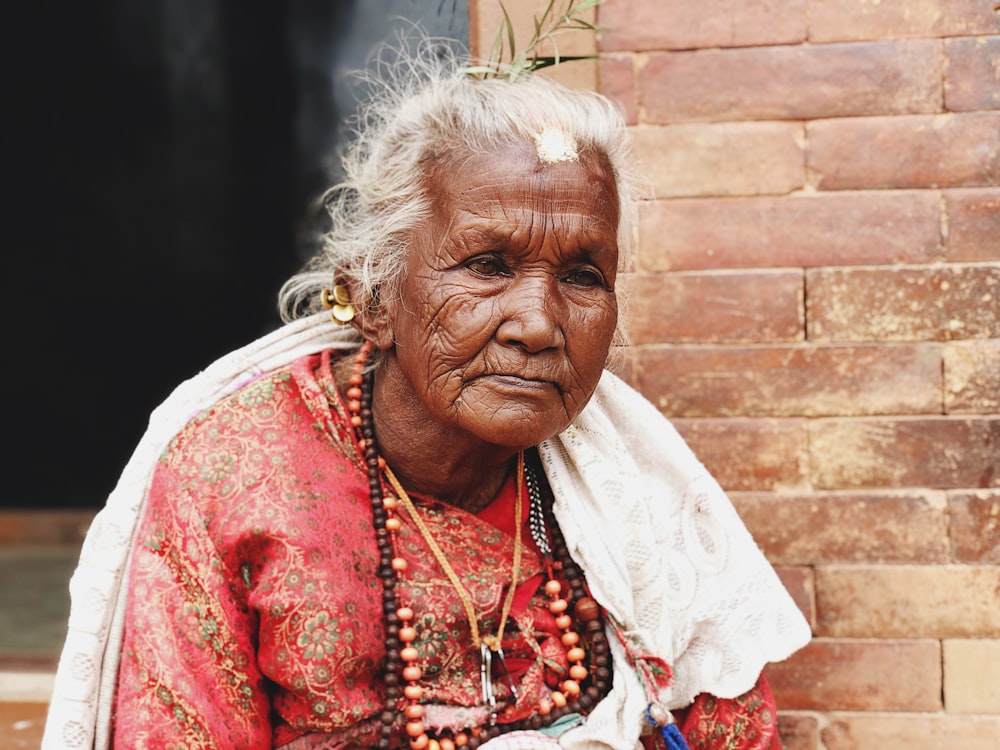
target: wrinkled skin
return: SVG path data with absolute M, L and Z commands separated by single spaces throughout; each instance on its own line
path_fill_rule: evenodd
M 618 206 L 614 180 L 605 157 L 584 151 L 578 160 L 541 164 L 533 144 L 524 143 L 441 163 L 428 175 L 426 187 L 432 198 L 433 216 L 414 233 L 400 295 L 388 303 L 384 319 L 359 321 L 363 332 L 388 356 L 377 375 L 373 404 L 382 454 L 407 486 L 472 508 L 497 490 L 514 454 L 562 431 L 584 408 L 601 376 L 617 322 L 616 282 Z

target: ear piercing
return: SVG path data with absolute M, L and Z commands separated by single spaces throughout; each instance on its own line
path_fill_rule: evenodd
M 347 286 L 337 283 L 332 289 L 324 288 L 321 293 L 321 301 L 325 309 L 330 310 L 331 319 L 338 324 L 343 325 L 352 321 L 355 316 L 355 307 L 351 304 Z

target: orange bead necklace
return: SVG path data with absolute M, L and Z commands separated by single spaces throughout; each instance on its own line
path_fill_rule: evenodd
M 514 528 L 519 530 L 523 507 L 523 487 L 526 483 L 530 497 L 529 524 L 533 539 L 545 558 L 547 574 L 544 589 L 570 666 L 568 676 L 539 700 L 530 718 L 506 723 L 497 723 L 497 702 L 493 687 L 492 666 L 495 658 L 506 673 L 506 665 L 501 644 L 520 575 L 523 546 L 520 531 L 516 532 L 511 582 L 503 603 L 497 635 L 481 635 L 472 600 L 404 489 L 378 453 L 371 408 L 371 373 L 363 374 L 372 345 L 367 341 L 356 355 L 348 382 L 347 407 L 367 466 L 375 532 L 380 554 L 378 574 L 382 581 L 386 645 L 384 676 L 386 691 L 385 708 L 379 716 L 379 736 L 375 746 L 380 750 L 393 749 L 396 734 L 403 734 L 411 750 L 452 750 L 463 747 L 476 748 L 483 742 L 506 731 L 541 728 L 572 714 L 585 714 L 604 696 L 611 684 L 610 651 L 598 604 L 588 595 L 582 573 L 571 558 L 554 521 L 544 510 L 537 478 L 527 471 L 523 452 L 518 455 Z M 398 552 L 397 536 L 403 521 L 397 511 L 402 508 L 414 523 L 461 600 L 468 619 L 473 640 L 480 653 L 483 704 L 488 708 L 488 724 L 433 734 L 426 728 L 420 657 L 414 609 L 399 602 L 399 582 L 405 578 L 408 563 Z M 570 584 L 570 598 L 563 596 L 564 585 L 555 576 L 557 570 Z M 519 695 L 507 672 L 512 699 L 516 702 Z M 386 481 L 396 495 L 385 492 Z M 589 660 L 584 645 L 590 644 Z M 551 548 L 546 528 L 553 538 Z

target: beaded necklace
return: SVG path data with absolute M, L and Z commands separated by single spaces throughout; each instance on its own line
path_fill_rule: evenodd
M 470 627 L 473 643 L 480 650 L 480 663 L 481 685 L 483 702 L 490 708 L 490 724 L 496 724 L 496 696 L 493 689 L 492 664 L 495 655 L 504 671 L 509 675 L 502 645 L 502 638 L 513 601 L 519 575 L 523 543 L 520 534 L 516 535 L 510 585 L 502 607 L 496 636 L 487 635 L 480 637 L 478 622 L 472 601 L 457 575 L 431 534 L 405 490 L 387 465 L 384 471 L 390 483 L 396 491 L 399 500 L 420 532 L 438 563 L 444 571 L 463 604 Z M 524 453 L 519 451 L 518 460 L 517 488 L 514 515 L 519 519 L 522 513 L 522 494 L 521 489 L 524 479 Z M 407 646 L 405 655 L 401 654 L 403 661 L 416 661 L 418 654 L 411 646 Z M 400 557 L 394 557 L 392 566 L 400 572 L 406 569 L 406 561 Z M 511 681 L 510 686 L 512 695 L 517 699 L 517 690 Z M 398 525 L 393 523 L 394 530 L 398 530 Z
M 395 736 L 404 735 L 411 750 L 451 750 L 474 747 L 504 732 L 530 729 L 539 730 L 569 716 L 586 714 L 607 693 L 611 684 L 610 650 L 599 605 L 589 596 L 582 573 L 571 557 L 548 507 L 543 504 L 538 479 L 525 465 L 523 453 L 518 456 L 517 497 L 515 521 L 516 546 L 512 580 L 505 600 L 497 636 L 480 637 L 473 608 L 463 587 L 421 521 L 410 499 L 378 452 L 372 413 L 372 373 L 363 374 L 372 346 L 367 341 L 356 354 L 348 382 L 347 407 L 367 469 L 375 533 L 380 555 L 378 574 L 382 582 L 386 653 L 384 665 L 385 705 L 379 716 L 378 750 L 393 749 Z M 422 677 L 413 609 L 400 601 L 400 584 L 408 565 L 398 552 L 397 534 L 403 522 L 397 512 L 401 504 L 421 532 L 466 607 L 474 640 L 480 649 L 484 703 L 489 708 L 489 724 L 431 735 L 424 723 L 423 688 L 419 683 Z M 527 484 L 530 499 L 529 526 L 533 540 L 543 556 L 547 575 L 544 587 L 570 667 L 569 676 L 540 700 L 529 718 L 498 724 L 496 698 L 492 690 L 492 658 L 495 653 L 505 669 L 500 641 L 517 582 L 520 563 L 521 484 Z M 569 583 L 570 597 L 562 597 L 563 585 L 556 577 L 556 570 Z M 385 491 L 383 476 L 396 491 L 395 497 Z M 517 689 L 511 684 L 511 697 L 517 701 Z M 589 668 L 585 645 L 590 644 Z
M 446 557 L 437 544 L 406 491 L 388 466 L 384 470 L 387 478 L 397 494 L 399 500 L 427 543 L 436 560 L 444 571 L 463 604 L 470 626 L 473 642 L 476 647 L 498 653 L 503 659 L 503 653 L 500 645 L 508 616 L 513 602 L 515 587 L 510 586 L 502 607 L 500 620 L 495 637 L 488 635 L 480 637 L 479 628 L 472 601 Z M 518 456 L 517 475 L 517 488 L 514 513 L 516 518 L 521 518 L 523 501 L 521 489 L 524 479 L 524 455 L 521 451 Z M 515 538 L 514 556 L 511 575 L 511 580 L 516 583 L 519 576 L 523 544 L 519 533 Z M 399 570 L 405 570 L 405 561 L 401 558 L 394 558 L 395 564 L 401 566 Z M 393 531 L 398 530 L 399 524 L 395 523 L 391 525 Z

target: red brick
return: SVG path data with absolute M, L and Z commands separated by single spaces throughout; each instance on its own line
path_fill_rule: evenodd
M 804 420 L 744 419 L 676 419 L 672 422 L 702 462 L 724 489 L 732 491 L 743 490 L 771 490 L 781 487 L 800 486 L 806 478 L 808 459 L 806 451 L 807 437 Z
M 585 91 L 596 91 L 598 87 L 598 62 L 591 50 L 583 53 L 588 59 L 577 60 L 569 64 L 548 67 L 539 71 L 538 75 L 554 80 L 571 89 Z M 567 50 L 562 54 L 570 54 Z
M 636 354 L 636 373 L 642 392 L 668 416 L 683 417 L 773 416 L 784 417 L 804 416 L 939 413 L 941 408 L 940 355 L 935 348 L 903 345 L 814 347 L 813 346 L 744 347 L 728 346 L 641 348 Z
M 983 716 L 903 713 L 897 714 L 837 713 L 821 731 L 824 750 L 860 750 L 869 748 L 899 750 L 940 750 L 944 748 L 960 748 L 964 750 L 996 750 L 1000 729 L 1000 716 Z
M 803 187 L 805 177 L 805 162 L 802 125 L 798 123 L 764 122 L 715 123 L 634 128 L 632 132 L 636 158 L 656 197 L 687 197 L 721 195 L 783 195 Z
M 638 264 L 647 271 L 704 269 L 708 268 L 811 267 L 818 266 L 932 262 L 940 257 L 940 200 L 932 191 L 882 192 L 873 193 L 819 194 L 781 198 L 709 198 L 646 202 L 640 206 Z
M 819 746 L 819 719 L 814 715 L 797 712 L 791 713 L 782 711 L 782 707 L 779 704 L 778 728 L 784 750 L 817 750 Z
M 838 638 L 995 638 L 1000 632 L 1000 613 L 995 594 L 1000 588 L 1000 566 L 943 566 L 921 565 L 896 566 L 882 565 L 866 566 L 850 565 L 842 567 L 828 566 L 817 568 L 816 579 L 817 635 Z
M 783 662 L 768 665 L 766 672 L 779 706 L 793 710 L 941 711 L 941 652 L 939 642 L 931 640 L 900 641 L 884 640 L 868 640 L 862 641 L 817 639 Z
M 617 104 L 623 113 L 627 124 L 632 125 L 638 123 L 638 107 L 632 56 L 627 57 L 604 57 L 598 60 L 598 71 L 599 91 Z
M 812 568 L 808 567 L 777 566 L 775 570 L 784 586 L 810 625 L 814 626 L 816 620 L 814 574 Z
M 807 339 L 817 341 L 939 341 L 1000 336 L 1000 264 L 990 265 L 853 268 L 809 269 L 806 274 Z
M 625 275 L 627 327 L 632 344 L 702 342 L 789 342 L 803 340 L 804 321 L 802 310 L 803 279 L 801 271 L 754 271 L 748 272 L 717 271 L 713 272 L 683 272 L 652 275 Z
M 954 561 L 962 563 L 996 565 L 1000 564 L 1000 491 L 981 490 L 973 493 L 949 493 L 949 502 L 951 523 L 950 532 Z
M 1000 418 L 940 418 L 826 419 L 809 423 L 811 475 L 813 485 L 820 489 L 928 487 L 943 489 L 984 488 L 1000 486 Z
M 980 189 L 949 190 L 943 191 L 947 221 L 946 251 L 948 261 L 1000 261 L 1000 188 L 984 188 Z
M 996 14 L 992 12 L 993 0 L 882 0 L 876 3 L 869 0 L 811 0 L 809 8 L 810 19 L 810 42 L 823 42 L 874 39 L 894 39 L 910 37 L 940 37 L 962 35 L 988 34 L 1000 30 Z
M 672 124 L 688 121 L 776 120 L 940 112 L 942 64 L 939 42 L 932 40 L 911 41 L 812 46 L 789 46 L 724 50 L 715 49 L 653 54 L 639 73 L 640 100 L 647 122 Z
M 736 493 L 732 497 L 735 507 L 769 560 L 780 565 L 817 565 L 835 563 L 946 563 L 950 560 L 947 505 L 942 493 L 849 493 L 796 495 L 792 494 Z
M 970 413 L 1000 413 L 1000 338 L 957 343 L 945 347 L 943 355 L 945 412 L 949 414 Z
M 1000 639 L 955 639 L 943 641 L 944 686 L 946 712 L 964 714 L 990 714 L 1000 716 L 1000 669 L 996 668 L 1000 660 Z
M 667 4 L 659 0 L 629 0 L 629 2 L 610 2 L 599 6 L 599 23 L 604 29 L 598 36 L 601 51 L 620 50 L 686 49 L 704 47 L 749 46 L 764 44 L 787 44 L 805 41 L 806 35 L 806 0 L 785 0 L 779 4 L 758 0 L 734 3 L 729 0 L 673 0 Z
M 945 42 L 946 63 L 945 92 L 945 108 L 951 111 L 963 111 L 1000 109 L 1000 36 L 951 39 Z
M 912 116 L 853 118 L 812 122 L 807 125 L 808 159 L 811 181 L 820 190 L 841 190 L 883 188 L 973 187 L 1000 184 L 1000 111 L 930 116 Z

